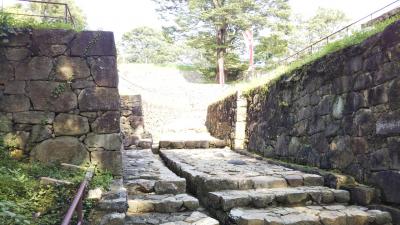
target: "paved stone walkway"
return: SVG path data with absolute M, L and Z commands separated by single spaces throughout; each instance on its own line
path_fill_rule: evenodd
M 347 205 L 351 197 L 346 190 L 337 190 L 323 187 L 324 181 L 322 177 L 318 175 L 309 174 L 279 166 L 270 164 L 265 161 L 239 154 L 227 149 L 180 149 L 172 150 L 166 149 L 160 151 L 161 156 L 171 170 L 180 176 L 186 178 L 188 189 L 198 197 L 201 203 L 213 217 L 218 219 L 221 224 L 250 225 L 351 225 L 391 225 L 391 218 L 389 213 L 376 210 L 369 210 L 363 207 Z
M 391 218 L 389 213 L 376 210 L 370 210 L 364 207 L 349 205 L 350 195 L 347 190 L 338 190 L 324 187 L 324 178 L 314 174 L 310 174 L 269 163 L 261 159 L 245 156 L 225 148 L 207 148 L 185 149 L 186 144 L 180 149 L 167 149 L 161 148 L 156 155 L 150 150 L 123 150 L 123 159 L 124 167 L 123 182 L 127 191 L 128 209 L 124 224 L 131 225 L 185 225 L 189 224 L 198 225 L 347 225 L 391 225 Z M 170 140 L 167 147 L 175 146 L 180 143 Z M 186 193 L 187 189 L 194 196 Z
M 186 180 L 177 176 L 167 168 L 163 164 L 159 156 L 151 152 L 151 150 L 124 150 L 123 155 L 124 172 L 123 176 L 124 184 L 128 193 L 128 207 L 125 224 L 130 225 L 182 224 L 213 225 L 220 224 L 216 220 L 206 215 L 201 208 L 197 199 L 185 193 L 186 191 Z

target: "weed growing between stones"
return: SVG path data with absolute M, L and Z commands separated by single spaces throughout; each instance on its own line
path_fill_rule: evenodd
M 2 143 L 3 137 L 0 138 L 0 221 L 4 224 L 34 224 L 47 225 L 60 223 L 74 196 L 77 188 L 84 177 L 84 171 L 78 171 L 64 170 L 56 165 L 51 165 L 47 166 L 36 163 L 31 163 L 28 161 L 18 161 L 11 158 L 9 147 Z M 90 188 L 98 188 L 107 189 L 112 179 L 112 175 L 107 172 L 98 170 L 91 183 Z M 41 185 L 39 181 L 39 177 L 49 177 L 68 181 L 73 184 L 69 186 Z M 84 202 L 85 215 L 89 215 L 88 211 L 92 208 L 93 202 L 89 201 Z

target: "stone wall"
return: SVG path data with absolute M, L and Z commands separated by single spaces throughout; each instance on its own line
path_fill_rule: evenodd
M 229 146 L 233 146 L 235 135 L 236 112 L 237 108 L 237 93 L 230 95 L 223 99 L 208 106 L 207 113 L 206 124 L 205 124 L 210 134 L 215 137 L 226 141 Z
M 138 146 L 139 142 L 143 137 L 144 131 L 144 124 L 141 95 L 125 95 L 121 97 L 121 119 L 120 124 L 123 137 L 123 143 L 125 148 L 132 146 Z
M 400 197 L 397 192 L 400 185 L 400 43 L 400 20 L 390 26 L 383 32 L 371 37 L 358 45 L 347 48 L 324 57 L 284 76 L 268 88 L 262 87 L 251 91 L 248 96 L 248 112 L 247 127 L 248 149 L 260 153 L 267 157 L 282 159 L 297 163 L 315 166 L 325 169 L 334 169 L 353 176 L 359 181 L 380 187 L 383 191 L 383 197 L 386 202 L 400 204 Z
M 349 47 L 323 57 L 288 74 L 283 75 L 278 81 L 254 89 L 245 94 L 247 98 L 246 141 L 247 149 L 263 156 L 330 170 L 336 170 L 355 177 L 357 181 L 373 185 L 381 190 L 383 201 L 392 205 L 399 205 L 400 169 L 400 20 L 387 28 L 381 33 L 374 35 L 358 45 Z M 209 107 L 209 125 L 211 134 L 221 138 L 231 137 L 233 116 L 235 108 L 234 101 L 232 96 Z
M 247 103 L 246 99 L 239 93 L 237 92 L 223 99 L 210 105 L 207 110 L 206 126 L 211 135 L 225 141 L 234 149 L 244 149 L 245 134 L 246 116 Z
M 120 116 L 120 107 L 118 89 L 118 76 L 116 64 L 116 52 L 113 33 L 109 32 L 95 32 L 89 31 L 77 32 L 65 30 L 23 30 L 14 35 L 1 38 L 0 57 L 0 132 L 4 138 L 5 144 L 16 151 L 21 150 L 33 160 L 47 163 L 62 162 L 77 164 L 81 164 L 88 160 L 98 164 L 101 168 L 109 169 L 115 174 L 120 174 L 121 156 L 120 150 L 121 144 L 119 120 Z
M 393 17 L 400 16 L 400 7 L 397 7 L 369 21 L 361 25 L 363 27 L 367 27 L 375 25 L 388 19 Z

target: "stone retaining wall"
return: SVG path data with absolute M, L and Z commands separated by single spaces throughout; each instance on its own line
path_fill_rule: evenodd
M 223 99 L 208 106 L 206 122 L 206 126 L 211 135 L 227 142 L 228 145 L 235 149 L 244 149 L 245 134 L 246 116 L 247 100 L 239 93 L 237 92 L 231 95 L 230 95 Z
M 123 136 L 123 141 L 124 147 L 137 146 L 144 133 L 144 124 L 141 95 L 125 95 L 121 97 L 121 119 L 120 123 L 121 127 L 121 131 Z
M 97 163 L 102 168 L 110 170 L 115 174 L 120 174 L 121 158 L 121 142 L 119 121 L 120 117 L 120 107 L 118 89 L 118 76 L 116 62 L 116 52 L 113 33 L 100 31 L 96 32 L 89 31 L 77 32 L 65 30 L 24 30 L 15 35 L 1 38 L 0 55 L 0 132 L 4 137 L 5 144 L 15 151 L 22 151 L 33 160 L 47 163 L 60 162 L 81 164 L 88 160 Z
M 223 99 L 208 106 L 207 113 L 206 124 L 205 124 L 210 134 L 215 137 L 226 141 L 229 146 L 233 146 L 235 135 L 236 112 L 237 108 L 237 93 L 230 95 Z
M 400 20 L 390 26 L 383 32 L 369 38 L 360 44 L 340 50 L 281 77 L 279 80 L 267 86 L 256 88 L 247 93 L 247 111 L 246 134 L 247 148 L 263 156 L 331 170 L 337 170 L 355 177 L 357 181 L 373 185 L 382 191 L 382 198 L 384 202 L 396 205 L 400 204 L 400 196 L 397 192 L 400 185 L 400 48 Z M 209 117 L 231 124 L 232 120 L 229 113 L 230 108 L 222 110 L 209 110 Z M 223 102 L 218 103 L 228 107 L 232 105 L 232 99 L 228 98 Z

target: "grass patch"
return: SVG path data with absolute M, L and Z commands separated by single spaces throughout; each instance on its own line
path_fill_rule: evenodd
M 344 38 L 330 43 L 325 46 L 319 51 L 311 55 L 309 55 L 299 60 L 293 62 L 287 66 L 280 66 L 273 70 L 268 73 L 271 73 L 267 76 L 256 79 L 249 82 L 244 82 L 236 84 L 236 88 L 248 94 L 250 90 L 263 85 L 269 85 L 278 80 L 285 74 L 289 74 L 290 73 L 327 55 L 345 48 L 351 46 L 356 45 L 361 43 L 368 38 L 382 31 L 391 24 L 399 20 L 400 20 L 400 15 L 399 15 L 381 22 L 371 27 L 368 27 L 362 30 L 354 32 L 352 35 L 344 37 Z
M 28 161 L 17 161 L 10 158 L 8 149 L 0 142 L 0 218 L 1 224 L 9 225 L 14 224 L 33 224 L 42 225 L 59 224 L 64 216 L 75 194 L 80 183 L 84 179 L 85 171 L 75 171 L 63 169 L 56 165 L 50 166 L 45 166 L 38 163 L 31 163 Z M 97 171 L 90 185 L 90 188 L 100 187 L 104 189 L 108 188 L 113 176 L 110 173 L 102 171 Z M 70 186 L 62 186 L 40 185 L 39 178 L 44 176 L 69 181 L 74 184 Z M 91 201 L 85 201 L 84 206 L 86 211 L 85 215 L 89 215 L 92 205 Z
M 43 21 L 39 21 L 34 18 L 17 17 L 17 16 L 11 14 L 5 13 L 1 13 L 0 11 L 0 36 L 2 36 L 8 31 L 12 33 L 13 33 L 13 29 L 19 28 L 21 29 L 25 28 L 26 29 L 59 29 L 74 30 L 79 31 L 82 29 L 80 28 L 75 28 L 72 24 L 58 21 L 49 21 L 45 22 Z

